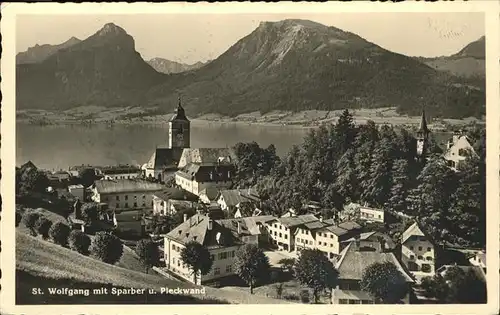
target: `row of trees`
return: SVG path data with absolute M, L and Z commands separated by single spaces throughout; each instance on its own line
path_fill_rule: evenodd
M 384 125 L 379 127 L 370 121 L 362 125 L 355 125 L 351 114 L 346 110 L 340 117 L 337 123 L 311 130 L 301 145 L 294 146 L 283 159 L 277 158 L 273 146 L 263 150 L 255 143 L 235 145 L 238 161 L 238 184 L 246 186 L 255 184 L 260 194 L 264 199 L 263 210 L 270 214 L 279 215 L 290 208 L 300 210 L 311 200 L 320 202 L 328 209 L 323 216 L 334 217 L 348 202 L 366 203 L 375 207 L 380 207 L 392 212 L 400 212 L 419 219 L 436 239 L 466 246 L 485 246 L 485 129 L 476 127 L 468 132 L 477 155 L 471 155 L 456 173 L 448 167 L 442 157 L 442 151 L 431 135 L 429 142 L 427 161 L 421 161 L 416 154 L 416 140 L 410 130 Z
M 53 241 L 55 244 L 72 249 L 83 255 L 90 255 L 102 261 L 110 264 L 114 264 L 120 260 L 123 253 L 123 245 L 120 239 L 110 233 L 104 232 L 98 232 L 92 239 L 80 230 L 71 230 L 69 226 L 61 222 L 54 223 L 50 220 L 39 213 L 28 210 L 22 216 L 16 213 L 16 227 L 21 221 L 28 228 L 32 236 L 36 236 L 40 235 L 43 239 Z

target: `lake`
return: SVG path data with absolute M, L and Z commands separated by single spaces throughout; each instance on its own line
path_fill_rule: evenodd
M 33 161 L 38 167 L 46 169 L 66 169 L 70 166 L 85 164 L 97 165 L 130 164 L 145 164 L 157 146 L 166 145 L 168 137 L 168 125 L 142 125 L 134 124 L 109 127 L 102 125 L 87 127 L 80 125 L 61 125 L 43 126 L 19 123 L 16 126 L 16 165 L 19 166 L 29 160 Z M 261 146 L 266 147 L 271 144 L 275 145 L 278 154 L 283 155 L 295 144 L 300 144 L 309 129 L 299 127 L 272 125 L 252 125 L 240 123 L 217 123 L 191 122 L 191 147 L 222 147 L 231 146 L 239 142 L 248 142 L 255 141 Z

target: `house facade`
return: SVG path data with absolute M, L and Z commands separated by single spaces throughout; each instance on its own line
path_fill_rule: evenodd
M 200 195 L 202 191 L 210 187 L 214 188 L 223 189 L 230 187 L 232 184 L 232 180 L 236 170 L 233 164 L 210 163 L 204 164 L 200 164 L 190 163 L 176 172 L 175 177 L 176 185 L 189 192 L 198 196 Z
M 236 213 L 239 212 L 239 216 L 243 217 L 247 216 L 251 216 L 255 210 L 260 204 L 260 198 L 256 190 L 252 189 L 233 189 L 229 190 L 221 190 L 216 202 L 220 205 L 222 210 L 229 214 L 227 216 L 235 216 Z
M 359 219 L 369 222 L 375 222 L 384 223 L 385 221 L 385 211 L 382 209 L 378 209 L 365 206 L 360 206 L 359 211 Z
M 348 244 L 342 251 L 338 260 L 335 265 L 339 273 L 338 284 L 332 291 L 332 304 L 376 304 L 373 298 L 368 292 L 361 290 L 360 282 L 362 279 L 364 270 L 375 263 L 382 262 L 389 262 L 393 263 L 404 278 L 409 292 L 414 282 L 412 277 L 401 264 L 393 253 L 389 252 L 368 250 L 359 246 L 359 242 L 353 241 Z M 407 304 L 410 302 L 410 294 L 408 294 L 401 302 Z
M 477 155 L 470 141 L 466 135 L 455 134 L 447 145 L 447 150 L 444 155 L 444 159 L 447 161 L 447 165 L 454 169 L 457 169 L 461 163 L 471 156 L 477 156 Z
M 213 262 L 211 270 L 205 275 L 198 274 L 196 278 L 197 285 L 213 280 L 224 277 L 230 276 L 235 274 L 233 266 L 236 252 L 243 244 L 238 238 L 234 236 L 233 232 L 206 215 L 201 214 L 197 214 L 187 219 L 180 225 L 167 234 L 164 239 L 164 259 L 168 270 L 185 279 L 193 283 L 195 278 L 191 269 L 182 261 L 181 254 L 182 250 L 191 240 L 199 243 L 206 247 L 210 253 Z
M 91 189 L 92 193 L 92 201 L 100 203 L 107 203 L 111 209 L 119 211 L 146 209 L 153 209 L 153 195 L 163 189 L 162 185 L 141 180 L 119 179 L 121 180 L 100 180 L 95 182 Z
M 401 243 L 401 259 L 403 263 L 414 276 L 419 280 L 424 277 L 429 276 L 433 276 L 435 273 L 435 247 L 429 236 L 425 234 L 423 230 L 416 222 L 403 232 Z

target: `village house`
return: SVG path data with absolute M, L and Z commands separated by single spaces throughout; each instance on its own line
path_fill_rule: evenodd
M 385 221 L 385 212 L 383 209 L 379 209 L 373 208 L 366 206 L 360 206 L 359 211 L 359 219 L 364 221 L 371 222 L 375 222 L 384 223 Z
M 181 158 L 184 149 L 190 147 L 190 122 L 185 113 L 184 109 L 181 104 L 180 98 L 176 112 L 169 121 L 168 134 L 168 145 L 157 146 L 157 147 L 146 164 L 141 167 L 144 176 L 149 179 L 154 179 L 163 182 L 167 177 L 172 175 L 177 171 L 179 162 Z
M 478 156 L 474 149 L 469 139 L 466 135 L 462 134 L 454 134 L 452 138 L 447 145 L 447 149 L 444 155 L 444 159 L 447 161 L 447 165 L 454 169 L 458 168 L 460 163 L 461 163 L 471 156 Z
M 178 209 L 173 204 L 174 201 L 178 201 L 185 205 L 194 207 L 198 205 L 198 197 L 186 191 L 179 188 L 166 188 L 153 194 L 153 215 L 171 215 L 175 213 Z
M 199 197 L 200 201 L 206 204 L 216 203 L 220 191 L 219 190 L 217 187 L 207 187 L 200 192 Z
M 221 189 L 230 187 L 236 170 L 234 164 L 218 163 L 208 163 L 200 164 L 190 163 L 185 166 L 175 173 L 175 179 L 176 185 L 189 192 L 199 196 L 201 192 L 209 187 L 212 187 Z
M 107 166 L 100 169 L 104 180 L 127 179 L 133 179 L 137 178 L 141 176 L 141 168 L 137 166 L 129 165 L 119 165 L 117 166 Z
M 407 229 L 403 233 L 401 241 L 401 259 L 403 263 L 419 282 L 423 277 L 432 276 L 435 274 L 435 248 L 431 239 L 424 231 L 416 221 Z
M 293 216 L 287 217 L 283 217 L 274 219 L 266 223 L 271 243 L 277 246 L 279 250 L 293 251 L 295 248 L 295 232 L 296 228 L 306 223 L 317 221 L 319 221 L 319 219 L 313 215 L 309 214 L 307 215 Z
M 401 264 L 393 253 L 370 249 L 361 247 L 358 241 L 352 241 L 342 251 L 338 260 L 335 266 L 339 273 L 338 284 L 332 291 L 332 304 L 374 304 L 375 302 L 373 298 L 369 293 L 362 290 L 360 285 L 365 269 L 374 263 L 387 262 L 393 263 L 405 279 L 410 292 L 414 281 L 412 277 Z M 408 294 L 401 302 L 406 304 L 410 303 L 410 294 Z
M 482 251 L 481 252 L 477 252 L 476 254 L 469 258 L 469 262 L 474 266 L 477 266 L 486 270 L 486 253 Z
M 120 211 L 144 209 L 153 209 L 153 195 L 158 192 L 164 189 L 163 185 L 142 180 L 137 180 L 121 179 L 119 180 L 102 180 L 96 181 L 92 187 L 92 200 L 96 202 L 103 202 L 108 204 L 110 208 Z
M 166 268 L 171 272 L 180 277 L 194 283 L 194 275 L 190 267 L 183 262 L 181 258 L 181 250 L 191 241 L 198 242 L 208 249 L 213 260 L 213 264 L 211 269 L 208 274 L 204 275 L 199 274 L 196 276 L 197 284 L 201 284 L 210 281 L 235 274 L 233 265 L 236 252 L 239 247 L 243 245 L 239 238 L 234 235 L 232 231 L 206 215 L 202 214 L 197 214 L 189 218 L 185 217 L 185 221 L 170 232 L 164 238 L 164 259 L 166 264 Z
M 341 241 L 340 245 L 341 249 L 345 248 L 349 243 L 354 242 L 359 242 L 359 247 L 368 250 L 390 252 L 395 251 L 396 245 L 392 239 L 388 235 L 375 231 L 367 232 L 358 234 L 344 241 Z
M 260 198 L 256 190 L 252 189 L 232 189 L 230 190 L 221 190 L 219 195 L 217 199 L 217 203 L 221 206 L 221 209 L 227 213 L 229 217 L 236 217 L 237 211 L 239 217 L 251 216 L 255 209 L 257 209 L 260 203 Z

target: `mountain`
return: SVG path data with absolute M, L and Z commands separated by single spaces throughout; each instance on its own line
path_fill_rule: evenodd
M 62 109 L 85 105 L 126 106 L 143 104 L 146 100 L 145 93 L 149 88 L 161 82 L 165 75 L 157 72 L 141 58 L 140 54 L 136 51 L 134 39 L 120 27 L 109 22 L 100 30 L 88 38 L 71 46 L 58 50 L 40 63 L 32 64 L 20 64 L 16 66 L 17 84 L 16 94 L 18 108 L 29 108 L 33 107 L 44 108 Z
M 454 75 L 466 78 L 475 78 L 480 82 L 484 81 L 486 72 L 485 53 L 485 38 L 483 35 L 481 38 L 467 45 L 457 53 L 450 56 L 447 56 L 435 58 L 421 58 L 422 61 L 434 69 L 448 72 Z
M 210 61 L 208 61 L 206 63 L 200 62 L 193 64 L 189 64 L 181 63 L 161 58 L 154 58 L 146 62 L 150 65 L 157 71 L 161 73 L 167 73 L 165 74 L 175 73 L 179 73 L 197 69 L 199 69 Z
M 38 45 L 38 44 L 33 47 L 29 47 L 27 51 L 18 53 L 16 56 L 16 64 L 37 63 L 41 62 L 53 54 L 61 49 L 67 48 L 76 44 L 82 41 L 75 37 L 71 37 L 70 39 L 65 42 L 58 45 L 48 45 L 50 44 Z
M 190 115 L 217 113 L 232 116 L 247 112 L 281 110 L 299 111 L 312 109 L 325 110 L 397 106 L 400 114 L 418 114 L 424 104 L 427 112 L 435 117 L 456 117 L 479 116 L 484 113 L 485 101 L 484 86 L 475 87 L 468 80 L 432 68 L 416 59 L 388 51 L 354 34 L 307 20 L 285 20 L 277 22 L 263 22 L 252 32 L 237 42 L 219 57 L 199 69 L 173 74 L 160 74 L 144 61 L 135 50 L 133 39 L 121 28 L 109 24 L 93 36 L 69 48 L 60 50 L 39 64 L 17 66 L 17 82 L 18 108 L 65 108 L 86 104 L 110 106 L 133 104 L 156 107 L 167 112 L 176 106 L 178 94 L 182 93 L 185 106 Z
M 250 34 L 237 42 L 218 58 L 198 70 L 174 75 L 148 93 L 148 98 L 158 104 L 174 104 L 178 90 L 182 91 L 188 111 L 193 114 L 210 113 L 233 115 L 254 111 L 289 110 L 296 111 L 312 109 L 327 110 L 348 108 L 397 106 L 400 113 L 418 115 L 423 105 L 432 116 L 460 117 L 484 114 L 485 95 L 483 89 L 470 86 L 468 81 L 434 69 L 412 58 L 388 51 L 354 34 L 313 22 L 302 20 L 285 20 L 278 22 L 263 22 Z

